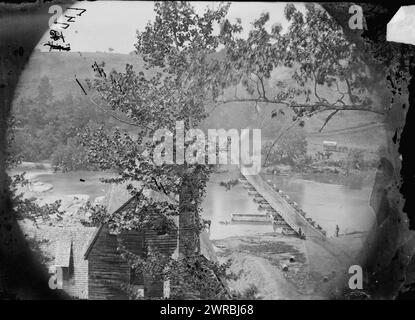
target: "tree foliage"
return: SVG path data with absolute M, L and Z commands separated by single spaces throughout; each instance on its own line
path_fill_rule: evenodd
M 136 182 L 143 188 L 161 192 L 175 201 L 155 203 L 149 196 L 130 186 L 131 195 L 137 195 L 139 212 L 120 218 L 103 214 L 101 218 L 102 224 L 111 221 L 111 227 L 117 229 L 147 227 L 146 222 L 152 221 L 151 228 L 161 228 L 155 224 L 154 215 L 160 214 L 166 216 L 179 215 L 179 251 L 181 260 L 199 256 L 200 206 L 204 195 L 209 172 L 209 166 L 198 164 L 170 164 L 156 165 L 153 160 L 154 147 L 162 141 L 152 141 L 155 130 L 164 128 L 174 132 L 176 121 L 183 121 L 186 130 L 197 127 L 206 116 L 205 102 L 217 95 L 216 73 L 220 64 L 209 56 L 215 53 L 219 43 L 219 36 L 213 34 L 213 24 L 222 20 L 226 14 L 228 5 L 222 6 L 216 10 L 208 10 L 202 15 L 197 14 L 188 2 L 155 2 L 156 20 L 148 24 L 143 32 L 137 35 L 136 51 L 145 60 L 145 68 L 157 72 L 147 75 L 143 72 L 136 73 L 130 64 L 126 66 L 125 72 L 111 72 L 107 75 L 102 64 L 96 72 L 96 77 L 88 83 L 90 90 L 95 92 L 99 101 L 110 111 L 123 113 L 137 129 L 134 136 L 116 130 L 111 134 L 107 133 L 104 128 L 86 131 L 82 136 L 83 144 L 89 149 L 89 160 L 103 169 L 118 168 L 119 176 L 107 182 Z M 201 286 L 194 286 L 203 296 Z M 207 286 L 215 286 L 215 282 L 209 281 Z M 174 270 L 179 273 L 178 265 Z
M 170 294 L 169 298 L 178 300 L 189 299 L 229 299 L 232 294 L 228 288 L 226 282 L 227 280 L 236 279 L 236 275 L 228 271 L 230 265 L 230 261 L 222 264 L 210 261 L 201 255 L 195 255 L 183 258 L 178 260 L 162 254 L 155 250 L 148 250 L 143 258 L 123 249 L 122 244 L 120 250 L 122 255 L 129 263 L 138 276 L 144 274 L 147 282 L 158 281 L 169 281 L 170 285 Z M 139 298 L 131 286 L 125 284 L 124 287 L 134 298 Z
M 297 125 L 303 128 L 306 119 L 320 113 L 325 117 L 320 132 L 333 117 L 342 112 L 353 111 L 364 111 L 380 115 L 384 115 L 389 111 L 382 98 L 374 99 L 380 88 L 386 89 L 386 85 L 377 74 L 371 74 L 367 66 L 368 60 L 367 55 L 346 39 L 340 26 L 317 4 L 306 4 L 305 14 L 298 10 L 294 4 L 287 4 L 285 8 L 285 17 L 290 23 L 287 32 L 282 34 L 280 25 L 274 25 L 269 33 L 266 26 L 270 16 L 265 13 L 255 21 L 247 39 L 241 39 L 238 35 L 241 25 L 230 27 L 230 22 L 224 21 L 222 30 L 226 53 L 221 69 L 228 71 L 228 85 L 241 84 L 248 94 L 235 94 L 233 98 L 217 98 L 214 104 L 219 105 L 238 102 L 251 104 L 257 110 L 261 104 L 275 105 L 275 109 L 272 113 L 272 118 L 277 119 L 283 118 L 287 108 L 292 112 L 292 123 L 282 128 L 273 141 L 270 151 L 281 141 L 281 137 Z M 291 68 L 294 84 L 273 80 L 273 74 L 281 67 Z M 369 62 L 375 65 L 380 63 L 373 59 Z M 266 164 L 271 153 L 267 153 L 265 163 Z
M 109 133 L 104 127 L 86 130 L 82 136 L 83 143 L 88 149 L 88 160 L 102 169 L 117 168 L 119 176 L 108 182 L 138 182 L 142 188 L 163 192 L 167 196 L 178 201 L 175 205 L 165 202 L 155 204 L 144 193 L 138 196 L 140 210 L 122 217 L 110 216 L 106 213 L 98 218 L 103 222 L 111 222 L 113 228 L 140 228 L 158 212 L 165 216 L 179 215 L 179 241 L 180 263 L 198 255 L 199 248 L 198 241 L 200 204 L 203 198 L 209 173 L 208 166 L 197 164 L 170 164 L 156 165 L 152 160 L 154 149 L 161 141 L 153 141 L 152 137 L 157 129 L 165 128 L 173 132 L 177 121 L 184 121 L 185 131 L 199 126 L 208 115 L 207 108 L 232 102 L 251 103 L 257 108 L 261 104 L 273 104 L 276 108 L 271 117 L 276 118 L 285 113 L 283 108 L 289 108 L 293 114 L 292 123 L 304 126 L 304 118 L 318 113 L 329 112 L 324 125 L 340 111 L 358 110 L 383 114 L 382 110 L 369 97 L 369 78 L 364 65 L 353 45 L 344 38 L 341 29 L 327 13 L 313 4 L 307 4 L 305 15 L 292 4 L 286 6 L 285 15 L 290 23 L 288 32 L 283 35 L 281 25 L 274 25 L 268 33 L 266 26 L 270 14 L 263 14 L 254 22 L 246 40 L 238 36 L 242 29 L 240 20 L 233 24 L 226 19 L 229 4 L 219 6 L 216 10 L 207 9 L 203 14 L 197 14 L 189 2 L 155 2 L 156 19 L 145 27 L 144 31 L 137 33 L 136 53 L 143 58 L 146 70 L 152 70 L 149 74 L 142 72 L 136 73 L 131 65 L 127 65 L 124 72 L 104 72 L 104 63 L 94 68 L 96 75 L 88 84 L 90 90 L 96 94 L 93 103 L 112 112 L 118 112 L 128 117 L 128 123 L 136 128 L 134 136 L 117 130 Z M 293 78 L 295 85 L 271 82 L 273 72 L 282 66 L 293 68 Z M 233 98 L 224 97 L 225 90 L 239 86 L 244 89 L 243 95 L 238 95 L 236 90 Z M 334 88 L 331 100 L 320 92 L 323 87 Z M 284 158 L 295 157 L 295 153 L 289 150 Z M 130 191 L 133 196 L 139 191 L 131 186 Z M 220 32 L 214 32 L 215 24 L 220 25 Z M 179 138 L 173 133 L 173 141 Z M 220 45 L 223 49 L 219 55 Z
M 14 140 L 10 147 L 26 161 L 38 162 L 47 160 L 51 161 L 55 168 L 62 170 L 93 169 L 86 161 L 86 151 L 81 145 L 77 135 L 83 128 L 96 126 L 100 123 L 104 123 L 107 129 L 114 127 L 107 116 L 97 109 L 88 101 L 81 97 L 73 98 L 71 94 L 59 99 L 54 96 L 52 86 L 48 78 L 44 76 L 40 80 L 36 94 L 32 97 L 24 97 L 15 103 L 13 111 L 14 119 L 12 127 Z
M 279 142 L 274 148 L 271 143 L 267 143 L 263 148 L 263 154 L 267 156 L 268 164 L 277 164 L 279 163 L 294 166 L 300 163 L 305 160 L 307 152 L 307 142 L 305 138 L 304 132 L 301 130 L 292 130 L 282 137 L 282 138 Z
M 247 40 L 237 37 L 234 29 L 224 27 L 221 31 L 225 33 L 227 56 L 224 66 L 234 74 L 252 96 L 248 99 L 235 97 L 234 101 L 247 102 L 251 101 L 269 103 L 288 107 L 296 113 L 293 120 L 320 112 L 329 111 L 333 114 L 340 111 L 355 110 L 372 112 L 382 114 L 384 110 L 378 106 L 369 98 L 369 94 L 372 90 L 371 80 L 372 76 L 366 67 L 360 53 L 353 44 L 346 40 L 339 25 L 322 9 L 314 4 L 306 4 L 306 13 L 297 10 L 294 4 L 287 4 L 285 11 L 285 17 L 290 23 L 288 31 L 282 35 L 280 25 L 274 25 L 269 33 L 265 27 L 269 19 L 269 14 L 264 14 L 253 23 L 254 28 L 249 34 Z M 272 77 L 272 71 L 282 66 L 293 68 L 293 78 L 297 85 L 293 86 L 277 82 L 274 88 L 266 85 Z M 330 101 L 319 92 L 323 86 L 333 88 L 332 97 Z M 230 23 L 226 21 L 225 26 Z M 229 101 L 219 101 L 225 103 Z
M 10 194 L 10 198 L 17 220 L 29 219 L 35 223 L 39 221 L 47 221 L 51 215 L 58 214 L 61 203 L 60 199 L 50 204 L 39 205 L 32 199 L 28 199 L 21 190 L 21 188 L 26 186 L 30 183 L 25 177 L 25 172 L 16 174 L 6 177 L 6 185 Z M 16 150 L 12 147 L 14 142 L 14 131 L 9 128 L 13 128 L 15 122 L 15 118 L 11 117 L 7 137 L 8 146 L 7 151 L 6 165 L 8 170 L 15 168 L 22 162 L 22 155 L 16 152 Z

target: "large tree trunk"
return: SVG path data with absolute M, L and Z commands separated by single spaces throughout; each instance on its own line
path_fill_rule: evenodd
M 405 106 L 407 97 L 405 85 L 414 87 L 413 78 L 399 87 L 405 93 L 401 96 L 396 94 L 390 103 L 390 110 L 384 119 L 388 148 L 386 154 L 382 156 L 372 192 L 370 203 L 376 214 L 376 222 L 365 241 L 361 255 L 362 266 L 366 273 L 368 283 L 365 287 L 374 299 L 386 299 L 395 298 L 407 280 L 412 278 L 415 259 L 413 247 L 414 239 L 413 233 L 410 229 L 410 212 L 403 212 L 403 197 L 399 189 L 401 182 L 401 161 L 399 153 L 399 143 L 395 143 L 393 136 L 396 129 L 396 142 L 400 137 L 409 138 L 405 133 L 410 129 L 405 124 Z M 361 4 L 368 29 L 364 31 L 353 30 L 348 27 L 348 20 L 351 16 L 347 14 L 350 4 L 332 4 L 328 3 L 322 5 L 341 25 L 347 39 L 356 45 L 363 53 L 364 49 L 367 55 L 362 55 L 366 62 L 372 74 L 382 74 L 386 77 L 388 70 L 399 79 L 397 67 L 394 66 L 394 62 L 400 62 L 400 68 L 413 74 L 413 66 L 409 59 L 406 65 L 399 61 L 405 61 L 405 55 L 409 58 L 411 54 L 408 45 L 387 43 L 385 36 L 387 24 L 399 8 L 400 3 L 392 3 L 379 5 L 373 4 Z M 371 45 L 373 49 L 369 51 L 365 46 L 365 41 L 369 40 Z M 412 110 L 413 103 L 410 95 L 408 115 Z M 402 154 L 403 165 L 408 158 L 410 154 Z M 407 181 L 413 181 L 412 176 L 403 177 Z M 406 197 L 405 202 L 411 201 L 411 197 Z M 382 64 L 372 63 L 384 60 Z M 399 83 L 395 80 L 390 82 Z
M 179 199 L 179 208 L 180 212 L 179 219 L 179 257 L 182 258 L 191 256 L 199 252 L 199 232 L 197 224 L 197 197 L 199 196 L 197 175 L 192 172 L 187 172 L 183 175 Z

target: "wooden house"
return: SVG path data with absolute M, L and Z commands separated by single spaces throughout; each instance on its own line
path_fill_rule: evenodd
M 118 249 L 120 240 L 125 249 L 141 257 L 143 256 L 147 246 L 152 247 L 164 254 L 172 256 L 177 246 L 177 230 L 171 232 L 167 234 L 157 234 L 154 230 L 124 231 L 119 234 L 112 234 L 107 225 L 102 225 L 97 230 L 85 254 L 85 258 L 88 262 L 88 285 L 89 299 L 128 299 L 128 295 L 122 287 L 124 285 L 130 285 L 141 291 L 144 297 L 162 297 L 166 295 L 166 284 L 161 281 L 151 281 L 143 276 L 137 276 L 129 266 L 128 262 L 122 257 Z M 130 206 L 135 206 L 136 202 L 135 197 L 132 197 L 116 211 L 126 210 Z
M 113 234 L 108 226 L 104 224 L 97 228 L 80 226 L 72 227 L 50 227 L 40 232 L 44 238 L 50 240 L 51 254 L 54 258 L 49 266 L 53 270 L 60 269 L 62 277 L 63 290 L 73 297 L 79 299 L 130 299 L 125 289 L 125 285 L 129 285 L 146 298 L 160 298 L 169 296 L 170 283 L 161 281 L 154 281 L 144 276 L 136 276 L 118 250 L 119 240 L 127 250 L 137 255 L 142 256 L 146 249 L 153 248 L 160 252 L 173 258 L 178 258 L 178 228 L 167 233 L 158 233 L 153 230 L 123 231 L 119 234 Z M 137 205 L 136 199 L 126 190 L 126 184 L 113 184 L 107 193 L 102 204 L 106 206 L 108 212 L 116 212 L 120 213 Z M 209 260 L 217 261 L 213 247 L 209 239 L 207 232 L 203 231 L 200 235 L 200 254 Z M 168 201 L 165 195 L 151 191 L 150 197 L 159 201 Z M 174 224 L 178 227 L 178 217 L 174 220 Z
M 84 259 L 84 254 L 91 238 L 96 231 L 97 228 L 78 226 L 72 227 L 55 227 L 42 230 L 42 236 L 46 239 L 53 243 L 52 248 L 54 259 L 49 266 L 51 273 L 56 273 L 57 269 L 60 269 L 62 288 L 69 296 L 79 299 L 88 299 L 88 261 Z
M 169 283 L 158 280 L 154 281 L 145 276 L 137 276 L 129 266 L 128 262 L 122 257 L 117 249 L 120 241 L 127 250 L 137 255 L 142 256 L 146 249 L 152 248 L 163 254 L 174 258 L 178 258 L 178 228 L 166 233 L 158 233 L 154 230 L 124 231 L 117 235 L 112 233 L 106 224 L 99 226 L 92 238 L 84 256 L 88 263 L 88 299 L 128 299 L 127 293 L 122 287 L 127 284 L 140 291 L 145 298 L 156 298 L 169 297 Z M 131 196 L 127 191 L 125 185 L 113 185 L 105 200 L 105 204 L 109 212 L 117 211 L 119 213 L 137 206 L 136 198 Z M 201 253 L 209 260 L 216 259 L 214 251 L 205 231 L 200 235 Z M 151 197 L 159 201 L 169 201 L 167 196 L 151 191 Z M 178 218 L 174 222 L 178 227 Z

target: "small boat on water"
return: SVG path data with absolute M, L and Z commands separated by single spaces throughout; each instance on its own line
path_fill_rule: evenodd
M 238 213 L 234 213 L 230 216 L 233 217 L 230 219 L 234 222 L 242 222 L 267 223 L 267 224 L 271 222 L 271 218 L 268 215 L 264 214 L 256 214 Z
M 277 212 L 273 214 L 272 217 L 274 221 L 284 221 L 284 220 L 281 215 Z
M 298 233 L 291 228 L 287 227 L 285 228 L 283 228 L 282 233 L 283 235 L 292 236 L 298 236 Z
M 260 204 L 258 207 L 259 210 L 268 210 L 273 208 L 268 204 Z
M 274 220 L 271 222 L 275 225 L 281 226 L 286 225 L 286 222 L 283 220 Z
M 283 219 L 281 215 L 277 212 L 276 211 L 273 215 L 274 217 L 279 219 Z
M 264 204 L 268 204 L 268 203 L 264 198 L 260 196 L 255 196 L 257 197 L 254 197 L 253 201 L 257 203 Z

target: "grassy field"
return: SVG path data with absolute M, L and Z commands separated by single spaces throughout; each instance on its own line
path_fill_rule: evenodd
M 83 83 L 86 78 L 94 78 L 94 73 L 92 66 L 94 62 L 100 63 L 104 60 L 107 74 L 113 69 L 120 72 L 125 70 L 126 63 L 133 65 L 134 69 L 138 71 L 144 71 L 142 60 L 136 55 L 119 54 L 115 53 L 91 52 L 53 52 L 34 52 L 21 78 L 16 96 L 31 96 L 35 95 L 40 80 L 43 76 L 47 76 L 50 80 L 53 88 L 53 95 L 57 98 L 63 98 L 66 94 L 70 93 L 74 96 L 79 94 L 83 94 L 80 88 L 76 82 L 75 77 Z

